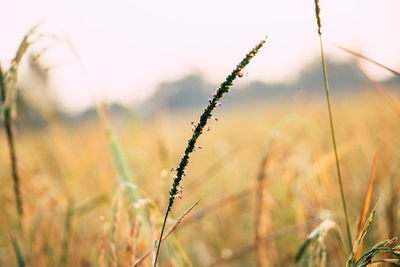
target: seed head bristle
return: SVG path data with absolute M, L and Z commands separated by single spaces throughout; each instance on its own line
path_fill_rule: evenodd
M 318 28 L 318 34 L 321 35 L 321 26 L 320 13 L 319 0 L 315 0 L 315 10 L 317 22 Z

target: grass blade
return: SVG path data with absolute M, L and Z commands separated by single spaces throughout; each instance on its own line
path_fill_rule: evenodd
M 20 187 L 20 177 L 18 171 L 16 151 L 14 137 L 14 133 L 12 121 L 11 108 L 8 106 L 6 106 L 7 89 L 4 78 L 5 78 L 0 65 L 0 81 L 1 101 L 2 105 L 1 106 L 3 115 L 4 125 L 6 131 L 6 135 L 8 144 L 9 153 L 11 165 L 11 173 L 13 181 L 17 213 L 19 217 L 19 224 L 22 224 L 21 220 L 23 216 L 23 207 L 21 194 Z
M 120 191 L 126 187 L 135 187 L 134 185 L 128 182 L 121 182 L 115 191 L 115 192 L 112 199 L 110 208 L 109 212 L 108 225 L 108 230 L 106 234 L 105 241 L 105 247 L 104 254 L 101 255 L 101 264 L 99 265 L 103 266 L 108 267 L 110 263 L 111 260 L 115 261 L 116 260 L 113 254 L 112 248 L 115 229 L 115 217 L 117 212 L 118 206 L 118 202 L 120 194 Z
M 374 218 L 376 211 L 377 208 L 380 202 L 380 200 L 378 200 L 378 201 L 374 208 L 371 212 L 369 217 L 364 223 L 363 229 L 355 242 L 346 265 L 347 267 L 352 266 L 352 265 L 355 261 L 355 256 L 359 254 L 359 251 L 361 247 L 361 243 L 362 243 Z
M 359 53 L 343 47 L 338 45 L 334 45 L 338 48 L 351 54 L 355 56 L 363 59 L 367 61 L 383 68 L 387 70 L 397 76 L 400 76 L 400 72 L 399 72 L 388 67 L 366 56 Z
M 129 167 L 125 157 L 109 122 L 106 114 L 102 106 L 96 105 L 97 112 L 100 122 L 106 131 L 107 138 L 111 152 L 116 174 L 117 183 L 130 183 L 134 186 L 125 187 L 125 191 L 128 199 L 131 205 L 135 207 L 135 204 L 139 203 L 140 197 L 139 192 L 134 180 L 135 180 Z M 149 237 L 149 233 L 146 214 L 144 208 L 140 205 L 136 209 L 141 218 L 141 227 L 144 235 L 147 239 Z
M 186 225 L 198 220 L 204 216 L 213 212 L 225 205 L 230 204 L 233 202 L 250 194 L 259 186 L 259 183 L 257 183 L 248 188 L 232 194 L 225 196 L 218 200 L 199 209 L 196 213 L 192 214 L 185 220 L 183 224 Z
M 17 261 L 18 267 L 25 267 L 25 261 L 19 246 L 18 242 L 14 236 L 11 236 L 12 245 L 14 250 Z
M 333 232 L 339 243 L 343 256 L 347 255 L 344 244 L 343 240 L 342 235 L 339 228 L 336 223 L 330 220 L 324 220 L 321 224 L 310 233 L 303 244 L 300 248 L 295 258 L 296 263 L 297 261 L 298 263 L 304 254 L 308 247 L 311 247 L 312 251 L 311 263 L 309 263 L 309 266 L 326 266 L 326 256 L 327 252 L 326 251 L 325 240 L 329 232 Z
M 365 194 L 362 207 L 357 226 L 356 233 L 356 238 L 359 236 L 363 228 L 363 223 L 366 219 L 369 211 L 372 197 L 372 195 L 376 173 L 377 157 L 378 159 L 379 142 L 376 147 L 375 153 L 374 156 L 373 163 L 369 180 L 367 190 Z M 357 259 L 359 255 L 355 254 L 355 259 Z
M 223 265 L 230 264 L 235 260 L 251 252 L 257 248 L 257 243 L 269 243 L 273 240 L 279 239 L 283 238 L 289 234 L 293 234 L 305 229 L 309 227 L 316 222 L 316 219 L 313 219 L 301 224 L 293 225 L 287 227 L 279 230 L 277 232 L 271 233 L 250 244 L 236 250 L 229 256 L 220 258 L 216 260 L 207 266 L 212 267 Z
M 399 117 L 400 117 L 400 102 L 384 87 L 379 83 L 373 80 L 364 72 L 360 66 L 358 66 L 359 69 L 363 75 L 371 84 L 382 96 L 389 104 L 390 106 Z
M 23 206 L 20 187 L 20 178 L 18 170 L 13 125 L 13 114 L 16 114 L 16 86 L 18 75 L 18 71 L 21 61 L 27 50 L 32 43 L 29 39 L 36 31 L 39 25 L 36 25 L 30 29 L 21 42 L 8 70 L 4 73 L 0 65 L 0 89 L 1 99 L 0 114 L 4 121 L 8 145 L 11 164 L 11 170 L 14 186 L 14 191 L 16 202 L 16 206 L 19 219 L 20 228 L 22 229 L 21 223 L 22 225 L 21 219 L 23 216 Z
M 74 214 L 73 204 L 70 200 L 68 203 L 64 224 L 64 235 L 62 243 L 61 254 L 60 259 L 59 266 L 64 266 L 67 264 L 68 258 L 68 251 L 69 243 L 72 231 L 72 218 Z

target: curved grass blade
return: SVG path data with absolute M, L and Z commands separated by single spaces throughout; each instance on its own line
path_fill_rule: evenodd
M 14 250 L 17 261 L 18 267 L 25 267 L 25 261 L 20 248 L 18 242 L 14 236 L 11 236 L 12 245 Z
M 387 70 L 393 74 L 397 76 L 400 76 L 400 72 L 399 72 L 380 63 L 362 54 L 351 50 L 338 45 L 334 45 L 338 48 L 351 54 L 355 56 L 363 59 L 374 64 L 383 68 Z
M 138 187 L 136 186 L 134 177 L 127 163 L 121 148 L 119 144 L 112 128 L 109 122 L 106 114 L 102 106 L 96 105 L 97 112 L 100 122 L 106 131 L 107 138 L 111 152 L 115 170 L 116 174 L 116 179 L 117 184 L 124 183 L 130 183 L 135 186 L 125 187 L 125 191 L 130 204 L 134 207 L 138 207 L 136 209 L 141 218 L 141 228 L 146 239 L 150 238 L 149 237 L 149 232 L 146 214 L 144 208 L 140 205 L 134 205 L 139 202 L 140 198 Z
M 368 184 L 367 190 L 365 194 L 362 207 L 357 226 L 356 233 L 356 238 L 359 236 L 363 228 L 363 223 L 366 220 L 370 206 L 374 184 L 376 171 L 377 159 L 378 157 L 379 143 L 378 143 L 375 151 L 372 168 L 369 181 Z M 357 259 L 359 254 L 355 254 L 355 259 Z M 362 242 L 361 245 L 362 247 Z
M 318 266 L 326 266 L 326 250 L 324 242 L 329 232 L 333 232 L 338 240 L 343 256 L 347 255 L 342 235 L 339 228 L 336 223 L 330 220 L 324 220 L 315 230 L 310 233 L 300 248 L 297 254 L 294 261 L 299 262 L 307 249 L 307 248 L 312 247 L 311 260 Z M 310 264 L 308 265 L 312 266 L 315 264 Z
M 353 265 L 355 262 L 355 256 L 358 254 L 361 247 L 361 243 L 362 243 L 373 220 L 376 212 L 376 210 L 380 202 L 380 200 L 379 199 L 374 208 L 371 212 L 369 218 L 365 221 L 364 226 L 360 234 L 354 244 L 354 245 L 347 262 L 346 265 L 346 267 L 354 266 Z

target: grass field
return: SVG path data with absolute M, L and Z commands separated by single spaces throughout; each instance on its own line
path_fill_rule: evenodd
M 211 131 L 205 132 L 198 142 L 204 148 L 194 152 L 184 180 L 182 198 L 176 201 L 168 226 L 197 200 L 202 199 L 185 219 L 165 242 L 160 257 L 160 266 L 181 266 L 187 264 L 182 252 L 177 253 L 176 245 L 180 247 L 194 266 L 224 263 L 228 266 L 256 266 L 256 256 L 260 256 L 263 264 L 277 266 L 295 265 L 294 258 L 305 237 L 324 219 L 330 219 L 338 223 L 345 234 L 327 116 L 323 100 L 302 100 L 289 103 L 261 105 L 247 109 L 222 109 L 215 112 L 220 121 L 210 123 Z M 147 214 L 149 237 L 137 231 L 139 219 L 122 193 L 117 193 L 115 214 L 111 243 L 107 245 L 107 235 L 110 225 L 110 206 L 117 187 L 113 162 L 104 128 L 96 122 L 73 127 L 61 124 L 55 119 L 45 128 L 37 131 L 21 127 L 16 136 L 24 211 L 22 222 L 24 236 L 17 235 L 27 266 L 96 266 L 104 262 L 106 246 L 110 246 L 109 265 L 114 266 L 126 266 L 141 257 L 158 237 L 161 220 L 160 215 L 166 204 L 166 194 L 173 175 L 170 170 L 178 161 L 191 133 L 190 121 L 195 119 L 199 114 L 188 114 L 182 116 L 163 114 L 151 121 L 140 121 L 133 117 L 125 117 L 112 124 L 120 146 L 133 173 Z M 376 179 L 373 191 L 372 205 L 380 198 L 381 202 L 375 219 L 365 242 L 367 248 L 381 240 L 399 235 L 397 195 L 400 184 L 398 178 L 399 118 L 380 96 L 369 88 L 363 94 L 334 98 L 334 105 L 338 148 L 352 232 L 354 233 L 373 164 L 374 153 L 379 141 Z M 2 205 L 0 227 L 0 266 L 16 266 L 16 258 L 9 236 L 17 231 L 16 214 L 6 145 L 3 141 L 0 148 L 1 158 L 0 177 L 3 185 L 0 192 Z M 342 266 L 346 259 L 340 254 L 337 242 L 333 235 L 326 238 L 329 266 Z M 267 238 L 267 242 L 260 242 L 260 253 L 256 254 L 256 227 L 260 236 Z M 266 154 L 268 158 L 264 165 L 264 181 L 258 182 L 262 160 Z M 262 203 L 256 202 L 256 195 L 262 189 Z M 151 256 L 144 261 L 145 266 L 151 264 Z M 72 207 L 76 210 L 66 219 Z M 256 225 L 257 216 L 262 217 Z
M 202 112 L 170 112 L 163 110 L 150 119 L 140 119 L 131 112 L 117 118 L 111 116 L 106 105 L 96 103 L 97 120 L 68 123 L 58 113 L 46 115 L 48 125 L 35 128 L 17 123 L 17 73 L 23 56 L 33 42 L 29 38 L 57 38 L 38 34 L 36 26 L 26 35 L 7 70 L 0 69 L 0 112 L 4 127 L 0 130 L 0 183 L 0 266 L 224 266 L 353 266 L 400 265 L 400 247 L 397 243 L 399 211 L 398 194 L 400 187 L 399 96 L 364 75 L 371 85 L 363 90 L 339 94 L 329 90 L 321 29 L 319 1 L 315 0 L 316 22 L 319 37 L 324 81 L 320 88 L 326 93 L 326 98 L 318 94 L 299 96 L 281 101 L 259 102 L 246 106 L 224 106 L 223 95 L 230 91 L 235 79 L 244 77 L 242 71 L 264 45 L 264 39 L 248 52 L 212 95 Z M 400 73 L 355 52 L 346 51 L 396 74 Z

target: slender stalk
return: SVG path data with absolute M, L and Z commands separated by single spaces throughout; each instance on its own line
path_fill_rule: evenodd
M 220 86 L 214 94 L 212 99 L 210 99 L 208 105 L 201 116 L 198 124 L 194 124 L 194 128 L 192 137 L 188 141 L 188 145 L 185 150 L 184 154 L 176 170 L 176 174 L 173 180 L 173 184 L 171 189 L 169 192 L 170 196 L 168 205 L 165 214 L 158 243 L 154 262 L 154 266 L 156 266 L 159 252 L 165 227 L 168 215 L 174 203 L 176 197 L 178 197 L 179 187 L 180 182 L 185 173 L 186 166 L 188 165 L 189 155 L 197 147 L 196 142 L 198 138 L 202 133 L 205 126 L 206 126 L 207 122 L 212 116 L 212 111 L 213 111 L 224 94 L 228 92 L 234 81 L 238 75 L 241 76 L 241 71 L 250 61 L 257 53 L 264 44 L 266 40 L 262 40 L 261 42 L 254 47 L 236 67 L 232 72 Z
M 320 44 L 321 57 L 322 61 L 323 72 L 325 87 L 329 116 L 332 141 L 335 156 L 338 181 L 340 190 L 341 200 L 343 208 L 345 218 L 347 234 L 349 246 L 350 251 L 352 247 L 352 241 L 346 204 L 343 187 L 341 175 L 339 159 L 337 149 L 332 111 L 330 100 L 329 88 L 327 76 L 326 66 L 324 53 L 323 48 L 321 29 L 321 22 L 319 14 L 320 12 L 319 4 L 319 0 L 315 0 L 315 8 L 318 28 L 318 32 Z
M 183 213 L 175 223 L 175 224 L 171 226 L 167 232 L 162 238 L 162 240 L 166 239 L 183 221 L 185 218 L 193 209 L 200 201 L 199 199 L 198 201 L 193 204 L 190 208 Z M 142 263 L 145 258 L 147 258 L 154 249 L 154 247 L 152 247 L 140 258 L 134 263 L 130 266 L 133 267 L 135 267 Z
M 73 204 L 71 200 L 69 200 L 66 212 L 64 224 L 64 235 L 62 243 L 60 261 L 59 266 L 64 266 L 67 264 L 68 260 L 68 254 L 69 242 L 71 237 L 72 231 L 72 221 L 74 214 L 74 208 Z
M 4 125 L 6 132 L 7 140 L 9 149 L 9 153 L 11 162 L 11 168 L 12 176 L 14 184 L 14 190 L 16 202 L 16 206 L 19 217 L 22 218 L 23 214 L 22 202 L 20 190 L 20 182 L 17 165 L 17 160 L 14 140 L 11 110 L 10 105 L 6 105 L 6 95 L 7 95 L 4 77 L 2 70 L 0 65 L 0 81 L 1 101 L 3 110 L 4 120 Z

